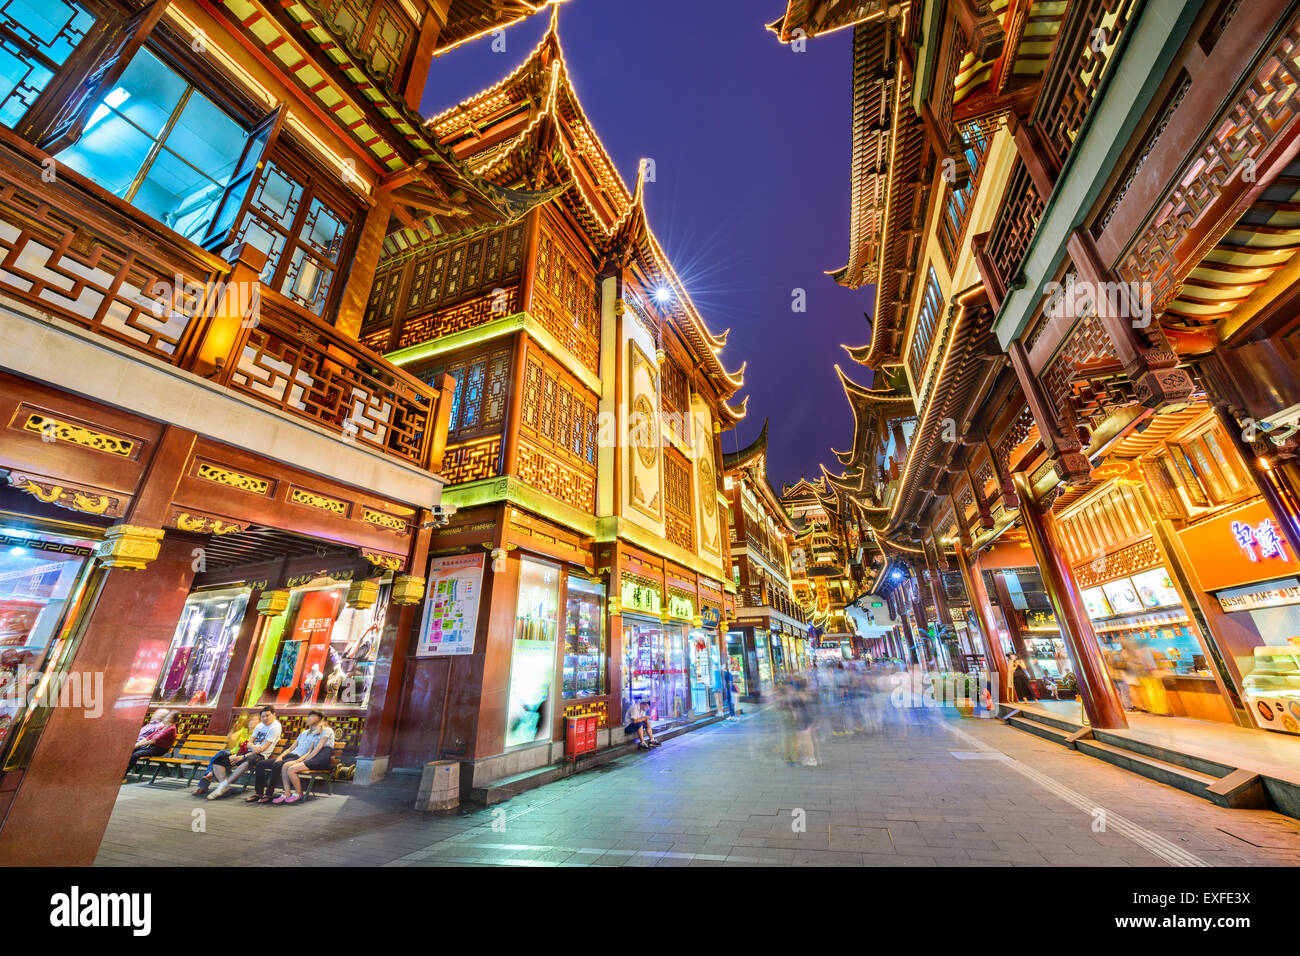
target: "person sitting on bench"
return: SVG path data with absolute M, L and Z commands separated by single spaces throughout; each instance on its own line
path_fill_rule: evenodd
M 167 712 L 156 728 L 146 735 L 142 732 L 131 755 L 127 770 L 128 775 L 138 760 L 164 756 L 175 746 L 178 734 L 176 713 Z
M 638 749 L 646 750 L 660 745 L 660 742 L 655 739 L 651 728 L 648 710 L 643 701 L 634 700 L 628 714 L 629 722 L 625 728 L 625 735 L 636 734 L 638 742 Z
M 248 742 L 246 753 L 214 757 L 212 770 L 218 782 L 217 788 L 207 795 L 207 799 L 214 800 L 224 795 L 236 779 L 251 767 L 255 767 L 272 755 L 281 735 L 281 725 L 276 718 L 275 709 L 269 705 L 262 708 L 259 714 L 259 723 Z
M 328 770 L 331 765 L 335 736 L 334 732 L 325 722 L 324 714 L 316 709 L 308 713 L 305 728 L 288 752 L 276 760 L 265 761 L 255 768 L 255 793 L 246 798 L 248 802 L 267 803 L 294 803 L 303 798 L 302 787 L 299 775 L 303 770 L 318 771 Z M 278 781 L 282 777 L 286 793 L 279 797 L 274 796 Z
M 213 756 L 200 780 L 197 788 L 191 795 L 201 797 L 207 795 L 215 776 L 214 767 L 219 758 L 240 755 L 246 752 L 248 742 L 259 723 L 259 717 L 254 714 L 249 714 L 246 722 L 240 723 L 236 718 L 236 723 L 227 736 L 223 749 Z

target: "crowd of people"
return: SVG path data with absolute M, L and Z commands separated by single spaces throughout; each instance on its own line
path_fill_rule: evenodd
M 885 711 L 898 669 L 887 665 L 871 666 L 859 661 L 841 662 L 811 668 L 778 682 L 775 687 L 775 702 L 782 715 L 784 760 L 792 766 L 815 767 L 819 765 L 817 737 L 824 729 L 837 736 L 879 732 L 883 727 Z
M 314 709 L 307 714 L 304 728 L 292 745 L 281 755 L 275 753 L 283 733 L 274 706 L 264 706 L 257 715 L 249 715 L 245 723 L 239 723 L 228 733 L 222 749 L 212 756 L 192 795 L 214 800 L 224 797 L 244 774 L 252 772 L 253 792 L 245 797 L 246 802 L 277 805 L 297 803 L 305 798 L 302 774 L 307 771 L 322 771 L 331 769 L 336 736 L 322 712 Z M 141 730 L 127 769 L 128 775 L 139 760 L 166 756 L 177 742 L 177 714 L 161 708 Z M 283 787 L 283 793 L 277 796 L 278 787 Z

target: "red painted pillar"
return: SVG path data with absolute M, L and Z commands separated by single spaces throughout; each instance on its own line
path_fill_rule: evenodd
M 128 760 L 149 706 L 149 700 L 193 580 L 193 541 L 169 534 L 163 539 L 159 556 L 143 570 L 116 569 L 108 572 L 73 659 L 71 673 L 83 681 L 89 676 L 97 685 L 102 676 L 102 713 L 82 707 L 53 707 L 0 830 L 0 864 L 11 866 L 88 866 L 93 862 L 118 795 Z
M 1053 523 L 1039 509 L 1028 481 L 1023 474 L 1017 473 L 1014 477 L 1021 504 L 1020 515 L 1043 578 L 1045 588 L 1054 608 L 1060 629 L 1072 657 L 1084 707 L 1093 727 L 1104 729 L 1122 729 L 1128 726 L 1118 695 L 1105 667 L 1098 643 L 1055 534 Z
M 996 624 L 982 574 L 982 570 L 963 545 L 956 548 L 957 561 L 971 605 L 971 609 L 977 616 L 982 634 L 987 664 L 997 674 L 999 683 L 999 702 L 1010 702 L 1008 664 L 999 639 Z

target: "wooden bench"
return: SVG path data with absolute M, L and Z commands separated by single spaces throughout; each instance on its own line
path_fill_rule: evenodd
M 179 779 L 182 771 L 188 770 L 187 783 L 192 782 L 197 767 L 204 767 L 225 745 L 225 736 L 188 734 L 179 736 L 175 745 L 166 755 L 140 758 L 134 763 L 141 780 L 151 767 L 153 772 L 149 784 L 155 783 L 160 772 L 167 770 L 169 778 L 175 770 L 175 779 Z

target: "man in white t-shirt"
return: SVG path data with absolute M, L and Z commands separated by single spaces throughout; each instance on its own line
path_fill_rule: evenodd
M 219 782 L 216 788 L 206 798 L 210 800 L 220 799 L 228 791 L 235 780 L 250 768 L 271 757 L 281 736 L 281 727 L 273 707 L 267 706 L 260 711 L 258 726 L 249 738 L 247 752 L 242 755 L 226 755 L 224 759 L 219 756 L 213 763 L 213 772 Z
M 625 729 L 625 735 L 636 734 L 638 742 L 638 749 L 645 750 L 659 746 L 660 742 L 655 739 L 650 724 L 648 709 L 642 700 L 633 700 L 628 712 L 628 723 Z

